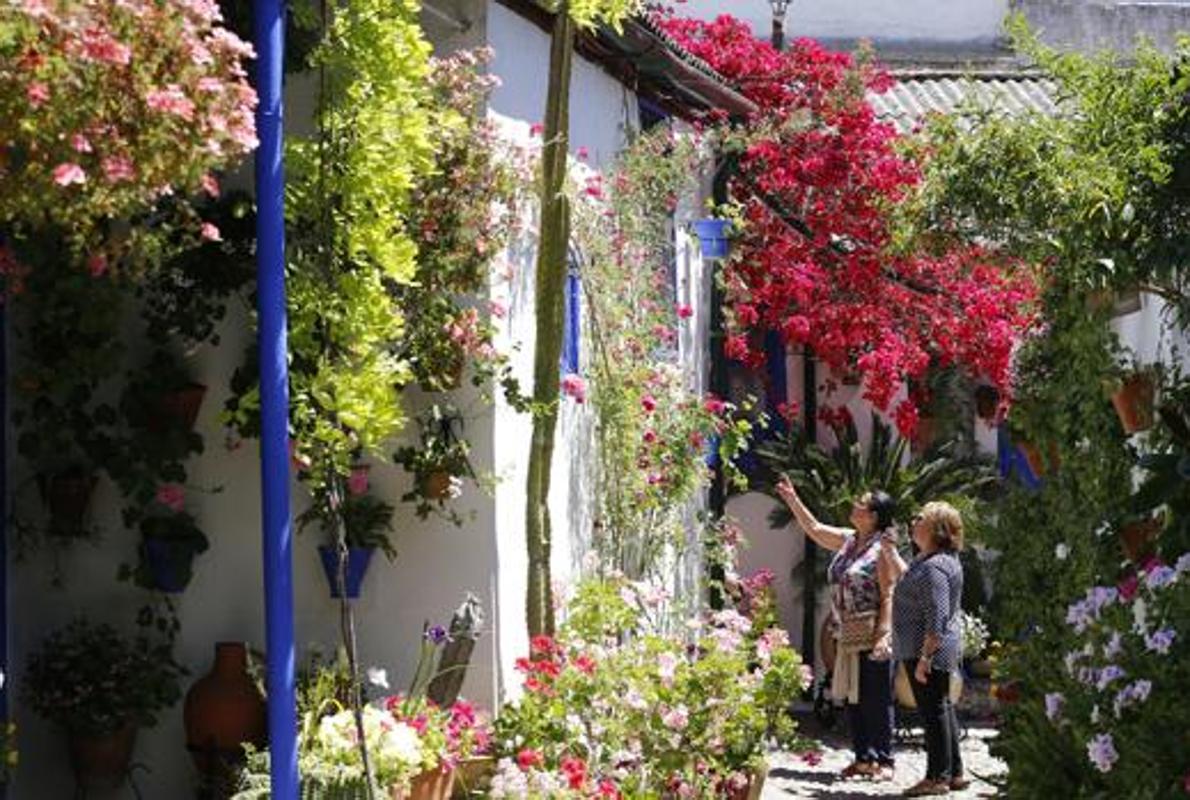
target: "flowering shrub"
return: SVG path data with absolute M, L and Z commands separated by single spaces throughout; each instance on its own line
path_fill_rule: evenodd
M 746 419 L 735 419 L 736 406 L 698 392 L 698 376 L 683 371 L 678 357 L 680 336 L 692 334 L 692 308 L 680 302 L 673 280 L 674 238 L 670 218 L 681 194 L 689 192 L 699 161 L 697 143 L 665 129 L 643 135 L 624 153 L 608 181 L 591 172 L 574 187 L 574 235 L 584 255 L 580 271 L 593 339 L 588 385 L 577 376 L 566 376 L 561 390 L 577 402 L 589 402 L 597 413 L 600 536 L 595 542 L 606 565 L 646 575 L 667 545 L 682 544 L 686 504 L 712 477 L 705 459 L 709 448 L 716 446 L 730 474 L 741 479 L 731 460 L 743 448 L 752 427 Z
M 739 168 L 730 188 L 744 227 L 733 256 L 724 269 L 730 334 L 725 345 L 728 356 L 758 365 L 763 358 L 763 331 L 779 331 L 787 344 L 807 345 L 838 374 L 858 370 L 864 381 L 864 398 L 886 411 L 909 381 L 920 381 L 931 367 L 961 366 L 972 375 L 983 376 L 1009 398 L 1009 362 L 1015 340 L 1030 318 L 1028 310 L 1034 291 L 1031 281 L 1009 262 L 978 246 L 964 246 L 941 252 L 893 250 L 895 230 L 888 210 L 907 198 L 920 179 L 918 165 L 898 152 L 895 128 L 878 120 L 864 93 L 885 90 L 893 83 L 887 74 L 848 54 L 831 52 L 810 40 L 798 40 L 784 53 L 755 38 L 747 24 L 724 14 L 713 22 L 669 17 L 662 24 L 683 45 L 732 81 L 761 109 L 747 130 L 723 129 L 723 149 L 734 157 Z M 903 435 L 912 435 L 926 397 L 914 396 L 899 402 L 894 415 Z
M 800 662 L 781 629 L 754 627 L 751 621 L 731 609 L 689 621 L 690 640 L 649 633 L 644 625 L 645 600 L 625 578 L 583 583 L 571 605 L 559 638 L 535 637 L 529 655 L 516 664 L 524 676 L 524 697 L 505 707 L 497 718 L 496 749 L 501 759 L 492 789 L 493 797 L 722 797 L 747 786 L 755 769 L 762 763 L 766 743 L 799 744 L 786 708 L 805 682 Z
M 190 0 L 167 4 L 149 0 L 21 0 L 6 4 L 0 50 L 0 195 L 0 224 L 39 227 L 49 223 L 67 232 L 78 249 L 113 263 L 137 249 L 137 240 L 147 232 L 134 227 L 131 236 L 116 236 L 106 221 L 128 219 L 152 208 L 175 191 L 219 193 L 213 173 L 257 147 L 253 114 L 257 96 L 247 81 L 243 61 L 253 57 L 252 47 L 219 25 L 221 17 L 215 0 Z M 219 238 L 218 229 L 193 218 L 192 240 Z
M 1060 673 L 1041 689 L 1024 712 L 1036 721 L 1038 737 L 1056 737 L 1059 741 L 1037 754 L 1048 761 L 1029 770 L 1030 776 L 1048 769 L 1050 786 L 1031 788 L 1060 789 L 1063 797 L 1172 797 L 1190 793 L 1190 704 L 1184 695 L 1190 672 L 1190 555 L 1185 553 L 1172 567 L 1154 558 L 1139 571 L 1130 573 L 1116 586 L 1094 586 L 1068 607 L 1066 619 L 1073 636 Z M 1057 765 L 1052 761 L 1055 751 L 1063 757 Z

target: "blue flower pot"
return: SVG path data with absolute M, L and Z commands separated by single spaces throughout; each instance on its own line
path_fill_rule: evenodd
M 359 597 L 362 583 L 374 552 L 375 548 L 363 548 L 349 547 L 345 575 L 347 598 L 354 599 Z M 340 598 L 338 587 L 338 550 L 330 546 L 319 546 L 319 552 L 322 565 L 329 584 L 332 598 Z
M 729 220 L 714 218 L 708 218 L 694 221 L 693 228 L 700 241 L 700 247 L 703 258 L 723 258 L 728 255 L 730 242 L 728 236 L 730 225 Z
M 719 452 L 720 438 L 716 435 L 712 435 L 706 440 L 704 454 L 704 461 L 707 467 L 713 468 L 719 465 Z
M 145 564 L 151 577 L 153 588 L 166 593 L 175 594 L 183 592 L 190 582 L 192 575 L 191 567 L 194 555 L 192 550 L 176 546 L 168 540 L 148 536 L 142 543 Z

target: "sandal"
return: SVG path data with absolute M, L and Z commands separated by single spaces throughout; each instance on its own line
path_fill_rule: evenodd
M 902 797 L 916 797 L 945 795 L 949 794 L 950 790 L 949 782 L 941 780 L 935 780 L 926 778 L 903 792 Z
M 895 780 L 895 766 L 887 764 L 880 764 L 871 772 L 869 777 L 872 782 L 883 783 L 890 782 Z
M 843 779 L 849 779 L 862 776 L 868 776 L 872 775 L 875 765 L 868 762 L 856 761 L 846 767 L 839 773 L 839 777 Z

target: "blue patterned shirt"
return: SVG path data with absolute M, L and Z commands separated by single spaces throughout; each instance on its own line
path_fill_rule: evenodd
M 898 660 L 912 661 L 919 658 L 926 634 L 931 633 L 938 635 L 940 644 L 933 658 L 933 669 L 950 671 L 957 670 L 960 661 L 961 641 L 960 621 L 963 572 L 957 554 L 941 551 L 928 556 L 915 558 L 896 586 L 893 604 L 893 655 Z

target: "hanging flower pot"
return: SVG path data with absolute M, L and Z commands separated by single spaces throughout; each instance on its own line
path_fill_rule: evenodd
M 453 769 L 443 766 L 431 771 L 424 772 L 415 779 L 408 790 L 394 786 L 391 792 L 391 800 L 449 800 L 455 780 L 455 773 Z
M 730 241 L 728 237 L 730 226 L 730 221 L 716 218 L 707 218 L 694 221 L 692 227 L 700 242 L 700 250 L 703 258 L 712 259 L 725 258 L 728 254 Z
M 193 430 L 207 389 L 205 385 L 192 382 L 182 387 L 163 394 L 158 403 L 157 412 L 149 421 L 150 430 L 159 431 L 173 429 L 187 431 Z
M 97 479 L 80 467 L 73 467 L 60 472 L 37 475 L 37 482 L 42 501 L 49 515 L 49 534 L 63 538 L 80 538 L 86 535 L 85 521 L 91 498 Z
M 1119 529 L 1118 536 L 1124 553 L 1128 560 L 1138 565 L 1151 551 L 1164 526 L 1164 518 L 1159 515 L 1152 517 L 1133 521 L 1124 525 Z
M 1131 434 L 1150 429 L 1153 423 L 1153 412 L 1155 396 L 1155 384 L 1152 374 L 1146 371 L 1139 371 L 1125 377 L 1120 388 L 1112 394 L 1112 402 L 1125 432 Z
M 266 739 L 266 708 L 264 700 L 247 670 L 247 649 L 243 642 L 220 642 L 215 645 L 215 661 L 210 671 L 192 685 L 185 698 L 184 719 L 187 746 L 198 769 L 209 777 L 226 765 L 240 762 L 243 757 L 243 744 L 249 743 L 262 747 Z
M 995 387 L 988 385 L 982 385 L 976 388 L 974 395 L 977 416 L 986 421 L 992 421 L 997 417 L 1000 399 L 1000 393 Z
M 426 475 L 422 482 L 421 492 L 424 497 L 430 500 L 444 500 L 450 498 L 454 476 L 447 470 L 436 470 Z
M 1035 476 L 1040 477 L 1045 474 L 1046 466 L 1044 457 L 1039 447 L 1031 442 L 1023 442 L 1018 445 L 1021 452 L 1024 456 L 1031 472 Z
M 452 800 L 463 800 L 469 797 L 475 797 L 489 788 L 496 769 L 496 758 L 486 755 L 484 756 L 473 756 L 464 760 L 458 765 L 455 775 L 456 779 L 451 794 Z
M 147 570 L 151 588 L 167 593 L 180 593 L 184 591 L 192 579 L 195 554 L 193 547 L 186 543 L 163 537 L 147 537 L 141 543 L 143 563 Z
M 346 566 L 345 585 L 348 598 L 355 599 L 359 597 L 364 578 L 375 550 L 375 547 L 348 547 Z M 318 548 L 322 566 L 329 585 L 332 598 L 340 598 L 339 581 L 339 555 L 337 547 L 324 545 Z
M 121 784 L 128 779 L 131 760 L 138 729 L 130 722 L 122 727 L 109 733 L 87 733 L 76 731 L 68 731 L 68 747 L 71 765 L 79 788 L 111 789 Z

